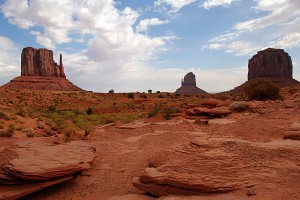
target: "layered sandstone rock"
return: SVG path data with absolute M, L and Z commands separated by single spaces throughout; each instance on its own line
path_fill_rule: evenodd
M 139 189 L 158 197 L 169 195 L 198 195 L 205 196 L 229 193 L 243 197 L 255 195 L 264 196 L 260 191 L 266 189 L 269 193 L 276 192 L 277 187 L 274 183 L 275 178 L 278 185 L 279 181 L 286 182 L 290 182 L 291 177 L 299 177 L 300 166 L 294 163 L 299 163 L 299 159 L 300 148 L 297 141 L 290 141 L 282 140 L 265 143 L 251 142 L 244 140 L 228 138 L 219 138 L 211 134 L 200 132 L 190 134 L 191 139 L 189 144 L 173 147 L 176 149 L 170 149 L 168 153 L 165 152 L 166 157 L 160 159 L 164 161 L 155 165 L 147 167 L 141 175 L 133 179 L 133 185 Z M 256 198 L 259 199 L 267 199 L 265 198 Z M 291 172 L 291 176 L 287 175 Z M 289 156 L 284 155 L 289 153 Z
M 205 91 L 201 89 L 196 86 L 196 78 L 194 73 L 190 72 L 189 73 L 185 75 L 181 83 L 181 87 L 176 90 L 176 93 L 179 94 L 203 94 L 207 93 Z
M 46 49 L 36 49 L 31 47 L 27 47 L 23 49 L 21 56 L 21 76 L 15 78 L 8 83 L 2 86 L 3 87 L 11 89 L 20 89 L 43 90 L 70 91 L 78 91 L 83 89 L 76 86 L 67 79 L 64 71 L 64 67 L 62 61 L 62 54 L 60 54 L 60 63 L 58 64 L 54 61 L 53 56 L 53 51 Z
M 251 80 L 257 78 L 281 78 L 292 79 L 292 75 L 293 67 L 291 57 L 282 49 L 277 49 L 270 48 L 260 51 L 249 60 L 248 65 L 248 80 Z
M 0 163 L 0 199 L 15 199 L 52 185 L 71 179 L 74 174 L 91 168 L 93 160 L 96 158 L 96 152 L 94 147 L 89 143 L 82 141 L 75 141 L 64 144 L 53 144 L 53 143 L 40 140 L 27 140 L 23 141 L 19 141 L 10 146 L 0 149 L 0 154 L 2 159 Z
M 60 54 L 60 61 L 59 65 L 54 61 L 53 56 L 53 52 L 52 50 L 44 49 L 36 49 L 31 47 L 27 47 L 23 49 L 21 56 L 21 76 L 36 76 L 53 77 L 57 77 L 66 78 L 66 76 L 64 72 L 64 68 L 62 62 L 62 54 Z
M 293 67 L 292 60 L 288 53 L 287 53 L 282 49 L 267 48 L 267 49 L 260 51 L 255 55 L 248 61 L 248 81 L 254 79 L 261 78 L 268 79 L 272 81 L 276 84 L 282 87 L 290 86 L 295 85 L 300 83 L 297 80 L 293 79 Z M 246 82 L 241 85 L 230 91 L 239 92 L 243 91 L 247 82 Z

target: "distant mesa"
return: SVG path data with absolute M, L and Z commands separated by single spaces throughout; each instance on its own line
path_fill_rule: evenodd
M 179 94 L 206 94 L 206 92 L 205 91 L 201 89 L 196 86 L 196 78 L 194 73 L 190 72 L 189 73 L 185 75 L 181 83 L 181 87 L 176 90 L 176 93 Z
M 76 86 L 67 79 L 66 78 L 62 61 L 62 54 L 60 54 L 60 63 L 58 64 L 54 61 L 53 56 L 53 51 L 44 48 L 36 49 L 31 47 L 27 47 L 23 49 L 21 56 L 21 76 L 15 78 L 8 83 L 1 87 L 13 89 L 21 89 L 44 90 L 71 91 L 78 91 L 83 89 Z

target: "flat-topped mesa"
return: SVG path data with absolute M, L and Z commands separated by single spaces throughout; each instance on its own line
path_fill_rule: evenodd
M 194 73 L 190 72 L 189 73 L 185 75 L 181 82 L 181 87 L 176 90 L 176 93 L 179 94 L 203 94 L 207 93 L 205 91 L 201 89 L 196 86 L 196 78 Z
M 54 61 L 53 56 L 53 51 L 51 50 L 46 49 L 42 48 L 43 49 L 36 49 L 31 47 L 27 47 L 23 49 L 21 56 L 21 76 L 32 76 L 53 77 L 57 77 L 66 78 L 62 61 L 62 54 L 60 54 L 60 61 L 59 65 Z
M 251 80 L 257 78 L 270 78 L 274 79 L 278 78 L 283 79 L 293 79 L 292 75 L 293 67 L 291 58 L 283 49 L 279 49 L 269 48 L 264 50 L 260 51 L 249 60 L 248 65 L 248 80 Z

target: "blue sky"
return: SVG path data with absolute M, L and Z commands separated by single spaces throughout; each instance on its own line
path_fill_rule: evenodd
M 174 92 L 180 85 L 181 78 L 187 73 L 191 71 L 196 74 L 198 87 L 210 92 L 223 91 L 231 89 L 246 81 L 248 60 L 258 51 L 269 47 L 285 49 L 292 57 L 294 68 L 294 78 L 300 80 L 300 1 L 294 0 L 147 0 L 126 0 L 122 1 L 106 0 L 0 0 L 0 85 L 4 84 L 14 77 L 20 76 L 20 55 L 23 48 L 27 46 L 52 49 L 55 54 L 55 60 L 59 61 L 59 54 L 63 53 L 63 61 L 68 79 L 83 89 L 101 92 L 107 92 L 111 89 L 120 92 L 156 90 Z

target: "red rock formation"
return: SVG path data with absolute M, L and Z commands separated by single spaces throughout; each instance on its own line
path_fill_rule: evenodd
M 21 56 L 21 76 L 36 76 L 55 77 L 59 77 L 66 78 L 62 62 L 62 55 L 60 55 L 60 64 L 58 65 L 53 59 L 53 51 L 45 49 L 35 49 L 31 47 L 28 47 L 23 49 Z
M 196 86 L 196 78 L 194 73 L 190 72 L 184 76 L 184 78 L 181 83 L 181 87 L 176 90 L 176 93 L 179 94 L 203 94 L 207 93 L 205 91 L 201 89 Z
M 82 90 L 67 79 L 66 78 L 62 61 L 62 54 L 60 54 L 60 61 L 59 66 L 53 59 L 53 51 L 45 49 L 35 49 L 31 47 L 27 47 L 23 49 L 21 56 L 21 76 L 15 78 L 8 83 L 2 86 L 2 87 L 10 89 L 19 89 L 42 90 L 70 91 L 77 91 Z
M 281 78 L 292 79 L 292 73 L 293 67 L 291 57 L 282 49 L 277 49 L 270 48 L 260 51 L 249 60 L 248 65 L 248 80 L 251 80 L 257 78 Z

